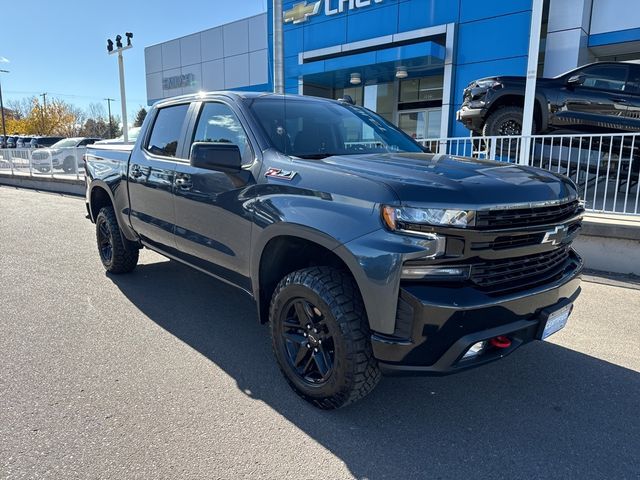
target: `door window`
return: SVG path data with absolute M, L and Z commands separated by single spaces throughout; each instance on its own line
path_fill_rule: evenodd
M 623 91 L 625 85 L 627 73 L 627 67 L 622 65 L 618 66 L 614 65 L 591 66 L 582 70 L 581 74 L 585 76 L 585 80 L 582 86 L 601 90 L 616 91 Z
M 163 108 L 159 110 L 156 116 L 146 149 L 152 154 L 169 157 L 174 157 L 176 156 L 179 139 L 189 106 L 188 104 L 183 104 Z
M 245 131 L 237 117 L 230 107 L 222 103 L 205 103 L 200 114 L 193 142 L 204 142 L 227 143 L 237 145 L 241 153 L 244 165 L 253 162 L 253 152 L 247 138 Z
M 401 112 L 399 115 L 399 127 L 413 138 L 417 140 L 438 138 L 440 135 L 441 113 L 441 109 L 436 109 L 408 112 Z
M 640 67 L 634 66 L 631 69 L 630 75 L 627 84 L 625 88 L 626 93 L 636 94 L 640 94 Z

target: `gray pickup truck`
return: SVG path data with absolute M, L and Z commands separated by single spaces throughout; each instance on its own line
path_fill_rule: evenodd
M 90 218 L 96 225 L 98 250 L 104 267 L 113 274 L 131 272 L 137 265 L 139 248 L 146 247 L 238 287 L 256 300 L 260 322 L 269 324 L 275 357 L 287 381 L 300 396 L 322 409 L 338 408 L 362 398 L 374 388 L 383 373 L 449 374 L 504 357 L 527 342 L 544 339 L 564 326 L 580 289 L 581 259 L 570 246 L 581 226 L 583 208 L 574 185 L 568 178 L 535 168 L 426 153 L 423 147 L 375 113 L 344 101 L 269 94 L 216 92 L 163 100 L 150 110 L 135 145 L 90 145 L 85 157 L 87 180 L 86 200 Z

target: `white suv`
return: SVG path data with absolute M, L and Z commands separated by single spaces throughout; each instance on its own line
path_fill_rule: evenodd
M 92 144 L 100 140 L 99 138 L 77 137 L 60 140 L 49 148 L 38 149 L 32 153 L 32 164 L 34 168 L 40 171 L 48 171 L 51 167 L 56 168 L 61 168 L 67 173 L 75 172 L 77 168 L 82 167 L 83 157 L 87 145 Z

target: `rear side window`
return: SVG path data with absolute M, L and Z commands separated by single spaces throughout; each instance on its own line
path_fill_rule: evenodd
M 146 148 L 150 153 L 161 156 L 176 157 L 177 148 L 184 121 L 188 112 L 189 104 L 182 104 L 163 108 L 158 111 Z

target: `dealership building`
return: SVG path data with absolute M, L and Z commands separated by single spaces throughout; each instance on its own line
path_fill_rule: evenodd
M 455 120 L 455 113 L 462 103 L 464 89 L 469 82 L 482 77 L 501 75 L 527 75 L 533 0 L 284 0 L 283 5 L 284 92 L 334 98 L 350 95 L 355 102 L 377 112 L 417 138 L 468 136 L 470 132 Z M 213 17 L 211 29 L 148 47 L 145 51 L 147 98 L 149 105 L 163 98 L 206 90 L 236 90 L 273 91 L 273 12 L 270 4 L 266 13 L 216 27 Z M 538 62 L 538 76 L 554 76 L 586 63 L 601 60 L 640 60 L 640 9 L 628 0 L 544 0 Z

